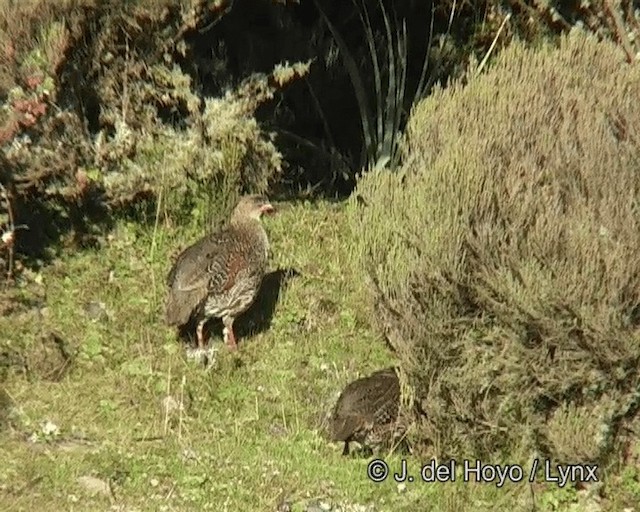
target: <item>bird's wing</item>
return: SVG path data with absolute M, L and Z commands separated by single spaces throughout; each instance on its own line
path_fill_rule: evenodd
M 266 260 L 266 255 L 259 232 L 254 229 L 245 229 L 241 231 L 235 230 L 230 237 L 229 243 L 224 244 L 224 249 L 215 255 L 209 255 L 209 261 L 207 272 L 209 276 L 208 287 L 209 291 L 214 294 L 227 292 L 237 284 L 239 280 L 246 280 L 250 283 L 263 273 Z
M 174 290 L 180 292 L 190 292 L 202 288 L 206 290 L 208 278 L 207 272 L 212 260 L 222 254 L 224 247 L 225 233 L 217 233 L 204 238 L 187 248 L 180 254 L 169 273 L 167 279 L 167 284 Z
M 372 415 L 375 421 L 384 423 L 388 421 L 392 421 L 396 418 L 399 405 L 399 398 L 397 389 L 392 386 L 386 389 L 375 402 L 372 408 Z
M 202 239 L 186 249 L 179 255 L 167 276 L 167 283 L 169 290 L 165 306 L 166 319 L 169 324 L 183 325 L 206 298 L 208 294 L 208 281 L 207 268 L 209 264 L 209 256 L 221 242 L 225 235 L 219 234 L 211 235 Z
M 367 422 L 366 418 L 359 414 L 346 414 L 333 418 L 332 427 L 331 425 L 330 435 L 333 441 L 345 441 L 351 437 L 356 431 L 366 426 Z
M 205 294 L 210 293 L 214 294 L 228 291 L 235 283 L 239 273 L 245 269 L 248 263 L 243 249 L 231 235 L 230 230 L 225 230 L 208 237 L 190 247 L 182 253 L 171 270 L 168 277 L 169 285 L 175 291 L 181 293 L 190 293 L 200 290 Z
M 390 374 L 381 372 L 374 377 L 372 376 L 363 389 L 363 393 L 360 398 L 363 400 L 364 409 L 372 421 L 380 421 L 384 422 L 396 415 L 395 411 L 398 405 L 399 397 L 399 388 L 395 374 Z
M 194 311 L 199 307 L 209 294 L 219 292 L 229 279 L 228 272 L 224 271 L 228 266 L 229 254 L 233 253 L 233 237 L 230 230 L 227 229 L 208 235 L 186 249 L 179 255 L 167 276 L 167 283 L 169 290 L 165 306 L 166 317 L 169 324 L 185 324 Z
M 225 292 L 231 289 L 236 282 L 239 273 L 246 268 L 248 263 L 245 255 L 241 251 L 233 250 L 226 255 L 223 262 L 221 258 L 220 263 L 222 267 L 220 272 L 212 273 L 212 279 L 210 280 L 209 287 L 215 292 Z M 216 268 L 212 268 L 212 270 L 217 270 Z M 213 278 L 214 275 L 218 277 Z

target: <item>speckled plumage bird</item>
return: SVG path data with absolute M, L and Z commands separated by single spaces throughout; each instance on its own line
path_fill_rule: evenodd
M 352 382 L 343 390 L 334 408 L 331 426 L 331 439 L 336 442 L 344 442 L 343 455 L 349 455 L 349 442 L 355 441 L 362 445 L 371 447 L 388 443 L 403 434 L 403 426 L 398 422 L 401 405 L 401 385 L 396 368 L 390 367 Z
M 233 329 L 234 319 L 249 308 L 256 298 L 267 267 L 269 244 L 267 235 L 261 222 L 261 215 L 275 212 L 267 197 L 260 195 L 248 195 L 242 197 L 234 209 L 229 223 L 224 229 L 207 235 L 183 251 L 176 260 L 167 277 L 169 290 L 166 306 L 166 320 L 169 325 L 185 325 L 192 318 L 197 321 L 197 345 L 199 349 L 204 349 L 203 326 L 211 318 L 221 318 L 224 326 L 223 336 L 230 349 L 236 349 L 236 341 Z

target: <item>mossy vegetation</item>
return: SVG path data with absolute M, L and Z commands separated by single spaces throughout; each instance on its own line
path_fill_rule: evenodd
M 259 106 L 308 72 L 308 63 L 279 64 L 269 73 L 254 73 L 231 85 L 218 97 L 204 97 L 189 71 L 179 65 L 188 51 L 183 38 L 206 21 L 213 22 L 226 12 L 218 2 L 203 6 L 163 2 L 118 4 L 114 3 L 69 2 L 54 6 L 46 2 L 32 2 L 14 11 L 5 4 L 0 22 L 6 29 L 4 43 L 5 59 L 0 84 L 0 95 L 4 96 L 0 144 L 5 145 L 5 185 L 16 217 L 32 227 L 19 241 L 22 251 L 35 251 L 58 241 L 57 235 L 91 235 L 115 213 L 141 209 L 144 202 L 165 212 L 195 214 L 201 226 L 216 220 L 236 202 L 238 192 L 263 192 L 277 181 L 281 171 L 281 155 L 272 143 L 273 135 L 258 126 L 254 114 Z M 39 229 L 43 215 L 47 217 L 47 230 Z M 171 192 L 161 198 L 161 191 Z

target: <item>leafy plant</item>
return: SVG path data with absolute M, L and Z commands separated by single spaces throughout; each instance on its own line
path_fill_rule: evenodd
M 317 8 L 338 45 L 344 64 L 353 86 L 359 108 L 364 144 L 362 165 L 368 168 L 395 168 L 399 161 L 399 143 L 407 104 L 411 105 L 424 94 L 428 55 L 424 56 L 423 64 L 419 83 L 411 101 L 407 102 L 407 31 L 406 20 L 398 20 L 394 13 L 391 17 L 381 0 L 377 1 L 384 21 L 383 41 L 379 43 L 375 34 L 366 0 L 359 4 L 354 1 L 365 36 L 373 75 L 374 97 L 369 97 L 366 76 L 341 34 L 322 9 L 318 0 L 314 0 Z M 433 26 L 428 35 L 431 40 Z

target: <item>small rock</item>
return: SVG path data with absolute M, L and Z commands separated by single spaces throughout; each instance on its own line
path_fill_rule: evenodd
M 49 437 L 50 436 L 56 436 L 59 432 L 59 427 L 50 421 L 48 419 L 41 427 L 41 433 L 45 436 Z
M 291 512 L 292 508 L 291 504 L 287 501 L 283 501 L 278 505 L 277 510 L 277 512 Z
M 364 506 L 366 505 L 356 504 L 347 504 L 349 505 L 344 505 L 344 512 L 374 512 L 375 510 L 374 506 L 372 505 Z
M 184 411 L 184 405 L 176 400 L 173 396 L 167 395 L 162 401 L 163 412 L 168 415 L 173 413 L 177 411 Z
M 375 512 L 375 506 L 373 505 L 363 506 L 365 505 L 360 505 L 360 512 Z
M 96 322 L 101 321 L 105 321 L 109 319 L 109 315 L 106 309 L 106 306 L 103 302 L 91 301 L 84 306 L 84 310 L 88 317 L 92 320 Z
M 198 460 L 198 454 L 193 450 L 189 448 L 185 448 L 182 453 L 182 459 L 185 461 L 189 461 Z
M 91 476 L 82 476 L 77 479 L 77 483 L 82 487 L 88 492 L 92 494 L 111 495 L 111 489 L 109 483 L 101 479 Z
M 287 430 L 284 426 L 279 423 L 272 423 L 269 427 L 269 432 L 273 437 L 280 438 L 286 437 L 288 435 L 288 431 Z
M 329 503 L 321 501 L 317 501 L 308 504 L 304 512 L 329 512 L 332 510 L 332 506 Z

